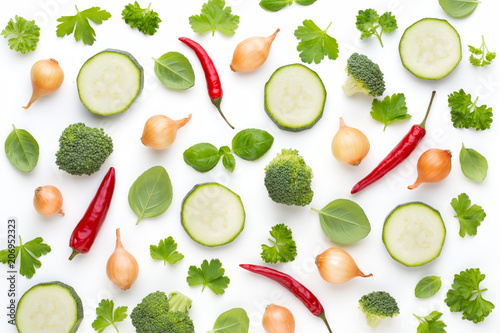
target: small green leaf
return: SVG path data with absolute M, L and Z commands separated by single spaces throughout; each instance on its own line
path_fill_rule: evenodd
M 441 279 L 439 276 L 429 276 L 422 278 L 417 284 L 415 288 L 415 296 L 418 298 L 426 298 L 430 297 L 434 295 L 438 292 L 441 287 L 442 284 Z
M 165 265 L 167 262 L 171 265 L 173 265 L 184 258 L 184 255 L 177 251 L 177 244 L 173 238 L 170 235 L 169 237 L 160 241 L 158 246 L 150 245 L 150 254 L 153 259 L 158 260 L 163 260 Z
M 455 18 L 462 18 L 467 16 L 471 14 L 475 10 L 477 6 L 480 2 L 479 0 L 439 0 L 439 3 L 444 11 L 449 15 Z
M 197 33 L 202 34 L 208 31 L 212 31 L 212 36 L 218 31 L 226 35 L 234 35 L 235 31 L 238 27 L 239 21 L 239 15 L 233 15 L 231 7 L 226 5 L 225 0 L 208 0 L 208 2 L 203 4 L 200 15 L 193 15 L 189 17 L 189 22 L 193 31 Z
M 241 308 L 234 308 L 219 315 L 214 324 L 214 328 L 206 333 L 218 332 L 219 333 L 247 333 L 249 329 L 249 318 L 245 310 Z
M 462 148 L 459 157 L 462 171 L 465 176 L 470 179 L 477 182 L 481 182 L 485 179 L 487 175 L 488 165 L 486 158 L 475 150 L 471 148 L 465 148 L 464 144 L 462 144 Z
M 262 8 L 269 11 L 278 11 L 289 5 L 293 4 L 293 0 L 261 0 L 259 4 L 261 8 Z
M 154 69 L 156 75 L 163 85 L 168 88 L 183 90 L 187 89 L 193 86 L 195 82 L 195 74 L 189 61 L 183 54 L 176 52 L 169 52 L 156 59 L 152 58 L 155 62 Z
M 216 147 L 209 143 L 199 143 L 192 146 L 183 152 L 183 157 L 185 162 L 196 170 L 200 172 L 206 172 L 212 169 L 217 165 L 219 161 L 221 156 L 219 151 Z
M 272 135 L 265 131 L 258 129 L 246 129 L 237 133 L 234 137 L 232 141 L 232 149 L 235 154 L 241 158 L 245 160 L 252 161 L 256 160 L 263 156 L 271 147 L 273 143 L 274 139 Z
M 19 170 L 25 172 L 29 172 L 33 170 L 37 163 L 39 155 L 39 145 L 33 136 L 28 131 L 21 129 L 17 129 L 13 124 L 13 129 L 5 141 L 5 150 L 7 158 L 12 165 Z
M 189 267 L 187 281 L 190 286 L 196 286 L 201 285 L 203 286 L 202 291 L 208 286 L 216 295 L 220 295 L 224 293 L 227 287 L 231 280 L 226 276 L 224 276 L 225 271 L 222 267 L 222 263 L 217 259 L 212 259 L 209 264 L 208 260 L 204 260 L 199 268 L 193 265 Z
M 229 153 L 224 155 L 223 154 L 222 163 L 223 161 L 223 166 L 231 173 L 234 171 L 236 162 L 235 159 L 234 155 L 233 155 Z

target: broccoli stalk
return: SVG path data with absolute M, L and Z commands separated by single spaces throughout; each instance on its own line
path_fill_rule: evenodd
M 381 96 L 385 90 L 385 85 L 384 76 L 378 65 L 372 62 L 369 58 L 364 55 L 356 53 L 353 53 L 348 59 L 346 69 L 348 76 L 342 87 L 343 90 L 347 96 L 351 96 L 356 93 L 361 92 L 366 95 L 377 96 Z
M 397 316 L 399 313 L 399 309 L 396 300 L 388 293 L 384 291 L 376 291 L 365 295 L 360 298 L 359 303 L 359 308 L 365 313 L 367 320 L 367 324 L 371 327 L 376 327 L 379 323 L 381 319 L 393 317 Z

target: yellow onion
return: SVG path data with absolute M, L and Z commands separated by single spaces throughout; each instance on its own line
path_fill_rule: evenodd
M 345 251 L 339 248 L 329 248 L 317 256 L 315 262 L 322 278 L 326 281 L 333 284 L 340 284 L 348 281 L 355 277 L 371 277 L 372 273 L 367 275 L 360 270 L 352 257 Z
M 370 144 L 368 139 L 363 132 L 355 128 L 350 127 L 345 124 L 342 118 L 340 118 L 340 124 L 338 132 L 335 135 L 331 144 L 331 149 L 334 156 L 338 161 L 355 166 L 359 165 L 361 161 L 365 158 L 368 153 L 370 148 Z
M 266 308 L 264 314 L 262 322 L 263 327 L 266 333 L 293 333 L 295 330 L 295 321 L 292 313 L 285 307 L 273 304 L 269 304 Z
M 22 108 L 27 109 L 38 99 L 43 96 L 51 93 L 57 90 L 61 85 L 64 79 L 64 75 L 63 71 L 56 60 L 51 58 L 52 59 L 41 60 L 37 61 L 31 68 L 31 81 L 33 90 L 31 98 L 28 104 Z
M 421 155 L 417 163 L 417 168 L 418 176 L 414 184 L 408 186 L 408 189 L 413 189 L 417 188 L 420 184 L 425 183 L 431 183 L 438 182 L 442 180 L 448 176 L 451 170 L 451 159 L 452 155 L 450 150 L 435 149 L 435 148 L 426 151 Z
M 35 209 L 40 215 L 45 216 L 50 216 L 58 213 L 64 216 L 64 213 L 61 208 L 63 203 L 63 198 L 61 193 L 58 188 L 51 185 L 44 186 L 36 187 L 33 200 L 33 204 Z
M 119 227 L 116 231 L 116 244 L 114 252 L 107 261 L 106 272 L 109 279 L 122 290 L 126 290 L 130 288 L 137 278 L 139 270 L 138 263 L 132 254 L 125 250 L 121 242 L 120 230 Z
M 267 37 L 250 37 L 239 43 L 235 49 L 230 67 L 234 72 L 249 71 L 253 71 L 262 65 L 266 60 L 269 54 L 270 48 L 280 29 L 277 29 L 273 34 Z
M 148 119 L 145 125 L 141 139 L 142 143 L 146 146 L 158 149 L 165 149 L 172 145 L 176 138 L 177 131 L 187 123 L 188 123 L 191 118 L 191 113 L 187 117 L 179 120 L 175 120 L 163 115 L 155 115 Z

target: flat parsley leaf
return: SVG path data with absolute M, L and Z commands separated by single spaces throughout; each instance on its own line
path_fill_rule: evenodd
M 486 105 L 477 106 L 478 96 L 473 103 L 470 94 L 465 93 L 461 88 L 458 92 L 454 92 L 448 96 L 448 104 L 451 109 L 451 119 L 455 128 L 474 128 L 477 130 L 484 130 L 490 128 L 492 121 L 492 117 L 493 115 L 491 106 L 489 109 Z
M 4 38 L 8 38 L 8 42 L 10 49 L 14 50 L 21 53 L 25 54 L 36 49 L 40 34 L 40 28 L 36 25 L 34 20 L 30 21 L 27 20 L 22 17 L 16 15 L 14 22 L 11 18 L 7 25 L 0 35 L 4 35 Z
M 14 252 L 14 257 L 9 257 L 9 249 L 7 249 L 0 251 L 0 263 L 10 263 L 18 258 L 20 252 L 20 274 L 30 279 L 35 273 L 37 268 L 41 268 L 41 262 L 37 258 L 50 252 L 51 250 L 50 246 L 43 243 L 43 240 L 40 236 L 24 244 L 22 242 L 21 237 L 19 237 L 20 245 L 15 247 Z
M 370 113 L 373 119 L 380 122 L 385 124 L 384 131 L 388 125 L 393 123 L 399 121 L 411 118 L 407 111 L 406 103 L 404 94 L 398 93 L 391 96 L 387 96 L 381 101 L 375 98 L 372 103 L 372 110 Z
M 127 316 L 126 312 L 128 308 L 127 306 L 122 306 L 118 307 L 113 311 L 114 307 L 114 303 L 112 300 L 102 299 L 99 305 L 96 309 L 96 313 L 97 317 L 92 324 L 92 326 L 98 333 L 102 333 L 107 327 L 111 325 L 115 328 L 117 332 L 119 331 L 115 324 L 115 323 L 123 321 Z
M 482 295 L 488 289 L 480 289 L 479 284 L 485 277 L 477 267 L 473 269 L 467 269 L 454 276 L 452 287 L 447 293 L 445 303 L 450 307 L 450 311 L 455 312 L 462 312 L 462 319 L 466 319 L 476 323 L 484 321 L 484 318 L 488 316 L 495 307 L 493 303 L 484 299 Z
M 473 47 L 475 46 L 468 45 L 469 50 L 471 54 L 469 58 L 470 63 L 475 66 L 479 66 L 483 67 L 487 65 L 490 65 L 492 60 L 496 57 L 496 53 L 494 52 L 490 52 L 488 49 L 484 40 L 484 36 L 482 36 L 482 43 L 480 47 L 479 48 Z
M 361 39 L 364 39 L 374 35 L 377 37 L 382 47 L 384 47 L 382 40 L 382 33 L 390 33 L 398 28 L 396 19 L 394 15 L 390 12 L 386 12 L 380 16 L 374 9 L 367 9 L 365 10 L 359 10 L 358 14 L 356 18 L 356 26 L 359 31 L 361 31 Z
M 442 312 L 434 311 L 428 315 L 424 317 L 420 317 L 414 314 L 414 316 L 418 319 L 420 323 L 417 329 L 417 333 L 446 333 L 446 330 L 443 328 L 447 325 L 442 321 L 438 319 L 442 316 Z
M 132 28 L 137 28 L 141 32 L 146 35 L 154 35 L 159 27 L 159 23 L 163 22 L 159 17 L 158 13 L 150 9 L 151 2 L 148 7 L 143 9 L 136 0 L 133 5 L 131 4 L 126 5 L 121 14 L 124 21 Z
M 336 39 L 330 36 L 326 33 L 331 24 L 331 22 L 325 30 L 321 30 L 312 20 L 307 19 L 303 21 L 303 26 L 299 26 L 295 31 L 294 34 L 298 40 L 301 40 L 297 47 L 301 60 L 306 63 L 312 63 L 313 61 L 318 65 L 326 55 L 330 59 L 335 60 L 338 56 L 338 45 Z
M 466 233 L 471 236 L 477 234 L 477 229 L 486 216 L 486 214 L 481 206 L 475 204 L 471 206 L 471 201 L 467 194 L 463 193 L 458 196 L 458 198 L 452 198 L 451 204 L 456 213 L 455 217 L 458 218 L 460 225 L 460 229 L 459 233 L 461 237 L 464 237 Z
M 202 34 L 208 31 L 212 31 L 212 36 L 214 35 L 216 30 L 226 35 L 233 35 L 239 24 L 239 16 L 231 14 L 232 10 L 230 6 L 225 6 L 225 0 L 208 0 L 208 3 L 203 4 L 200 15 L 194 15 L 189 17 L 189 22 L 194 32 Z
M 160 241 L 158 246 L 150 245 L 150 254 L 153 259 L 159 260 L 163 260 L 165 265 L 168 262 L 171 266 L 184 258 L 184 255 L 176 251 L 178 245 L 170 235 L 169 237 L 165 239 Z
M 293 261 L 297 254 L 296 244 L 292 237 L 292 232 L 285 224 L 281 223 L 276 225 L 271 228 L 270 234 L 275 239 L 268 239 L 274 245 L 270 246 L 262 243 L 262 251 L 261 256 L 264 261 L 268 263 L 286 262 Z
M 230 282 L 230 279 L 224 275 L 225 270 L 222 267 L 221 262 L 217 259 L 212 259 L 209 264 L 207 260 L 203 261 L 200 268 L 198 268 L 195 266 L 190 266 L 188 273 L 187 281 L 190 286 L 194 286 L 203 285 L 202 292 L 207 286 L 217 295 L 223 294 L 225 290 Z
M 259 4 L 263 9 L 271 11 L 278 11 L 282 9 L 288 5 L 292 5 L 294 2 L 300 5 L 301 5 L 305 6 L 310 5 L 316 1 L 317 0 L 261 0 Z
M 111 17 L 111 14 L 105 10 L 100 10 L 100 7 L 92 7 L 83 11 L 79 11 L 76 5 L 75 6 L 77 13 L 75 16 L 63 16 L 57 19 L 57 21 L 61 22 L 57 27 L 56 33 L 59 38 L 74 33 L 75 40 L 78 41 L 82 40 L 85 45 L 93 45 L 96 35 L 94 30 L 89 23 L 89 19 L 96 24 L 100 24 Z

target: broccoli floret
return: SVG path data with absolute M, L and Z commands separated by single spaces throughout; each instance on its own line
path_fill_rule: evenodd
M 164 292 L 156 291 L 146 296 L 132 311 L 130 316 L 137 333 L 194 333 L 194 325 L 187 311 L 190 308 L 191 300 L 185 296 L 179 293 L 171 293 L 169 299 Z M 171 309 L 169 304 L 176 305 L 176 307 L 185 311 L 178 311 L 175 309 Z
M 367 322 L 370 327 L 376 327 L 381 319 L 393 317 L 397 316 L 399 313 L 399 309 L 396 300 L 388 293 L 384 291 L 376 291 L 365 295 L 360 298 L 359 303 L 359 307 L 365 314 L 367 318 Z
M 311 180 L 313 176 L 311 168 L 307 166 L 303 158 L 299 156 L 297 150 L 289 149 L 282 149 L 281 153 L 278 153 L 276 157 L 266 166 L 264 183 L 270 197 L 273 201 L 288 205 L 305 206 L 311 202 L 313 196 L 313 192 L 311 188 Z
M 366 56 L 358 53 L 353 53 L 348 59 L 346 69 L 348 76 L 342 87 L 343 90 L 347 96 L 351 96 L 356 93 L 361 92 L 366 95 L 377 96 L 381 96 L 385 90 L 385 85 L 384 76 L 378 65 L 373 62 Z
M 82 123 L 75 123 L 67 127 L 62 133 L 59 139 L 59 149 L 56 154 L 56 164 L 63 170 L 73 175 L 90 175 L 98 171 L 109 156 L 113 151 L 113 145 L 112 140 L 102 129 L 89 127 Z

